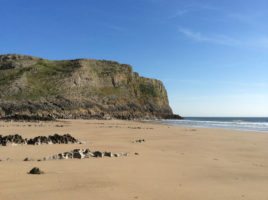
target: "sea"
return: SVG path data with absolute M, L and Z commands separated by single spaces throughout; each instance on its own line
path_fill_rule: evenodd
M 162 120 L 161 123 L 172 125 L 188 127 L 205 128 L 221 128 L 235 130 L 246 131 L 250 131 L 268 133 L 268 117 L 186 117 L 182 120 Z

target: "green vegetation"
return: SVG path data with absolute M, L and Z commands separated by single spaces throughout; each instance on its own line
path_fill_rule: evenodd
M 8 84 L 13 81 L 22 76 L 22 75 L 32 69 L 30 68 L 23 68 L 19 69 L 12 69 L 2 70 L 0 74 L 0 85 Z
M 104 88 L 101 88 L 98 90 L 97 91 L 98 94 L 102 96 L 109 96 L 113 95 L 122 96 L 120 95 L 124 94 L 122 89 L 120 88 L 106 87 L 102 87 Z
M 157 92 L 155 86 L 153 84 L 145 83 L 140 83 L 139 88 L 142 94 L 142 95 L 146 96 L 157 97 Z
M 27 89 L 22 90 L 19 92 L 14 93 L 6 97 L 9 99 L 29 99 L 36 100 L 42 97 L 47 97 L 57 95 L 59 92 L 59 85 L 62 80 L 67 77 L 71 76 L 73 71 L 78 67 L 75 63 L 66 61 L 59 61 L 55 62 L 43 60 L 39 60 L 35 65 L 27 67 L 3 70 L 1 70 L 0 77 L 0 85 L 3 86 L 8 84 L 12 84 L 16 80 L 20 79 L 24 74 L 26 78 L 21 84 L 25 84 L 28 86 Z

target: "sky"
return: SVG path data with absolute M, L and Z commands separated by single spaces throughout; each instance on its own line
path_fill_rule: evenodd
M 56 59 L 91 58 L 113 60 L 131 65 L 141 75 L 162 80 L 168 92 L 170 104 L 174 112 L 183 116 L 245 116 L 268 117 L 268 0 L 136 0 L 0 0 L 0 54 L 15 53 L 37 56 L 49 59 Z

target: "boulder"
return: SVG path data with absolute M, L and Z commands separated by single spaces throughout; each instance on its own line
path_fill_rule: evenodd
M 38 168 L 36 167 L 32 168 L 28 173 L 28 174 L 32 174 L 37 175 L 43 174 L 45 173 Z

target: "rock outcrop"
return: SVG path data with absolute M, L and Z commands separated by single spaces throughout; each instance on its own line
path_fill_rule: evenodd
M 62 119 L 73 119 L 77 118 L 90 119 L 108 119 L 112 118 L 125 119 L 151 119 L 160 118 L 164 119 L 173 118 L 180 119 L 180 116 L 174 115 L 169 105 L 166 89 L 161 81 L 142 77 L 137 73 L 133 71 L 131 66 L 111 61 L 83 59 L 56 61 L 45 60 L 45 59 L 28 56 L 11 54 L 7 55 L 0 55 L 0 118 L 9 119 L 28 120 L 35 119 L 39 120 Z
M 38 136 L 27 140 L 27 144 L 29 145 L 33 145 L 50 144 L 71 144 L 80 143 L 80 142 L 69 134 L 60 135 L 56 134 L 48 136 Z
M 43 161 L 52 160 L 72 159 L 83 159 L 92 157 L 95 158 L 112 157 L 120 157 L 129 155 L 126 153 L 117 153 L 107 152 L 95 151 L 91 151 L 88 149 L 74 149 L 74 150 L 67 152 L 61 153 L 51 156 L 46 157 L 42 159 Z
M 81 144 L 81 142 L 69 134 L 60 135 L 56 134 L 47 136 L 38 136 L 30 139 L 24 138 L 20 135 L 16 134 L 12 135 L 10 135 L 4 136 L 0 135 L 0 146 L 15 145 L 22 144 L 29 145 L 33 145 L 52 144 Z
M 27 144 L 27 142 L 24 138 L 23 139 L 21 135 L 15 134 L 14 135 L 10 135 L 4 136 L 0 135 L 0 146 L 14 145 L 21 144 Z

